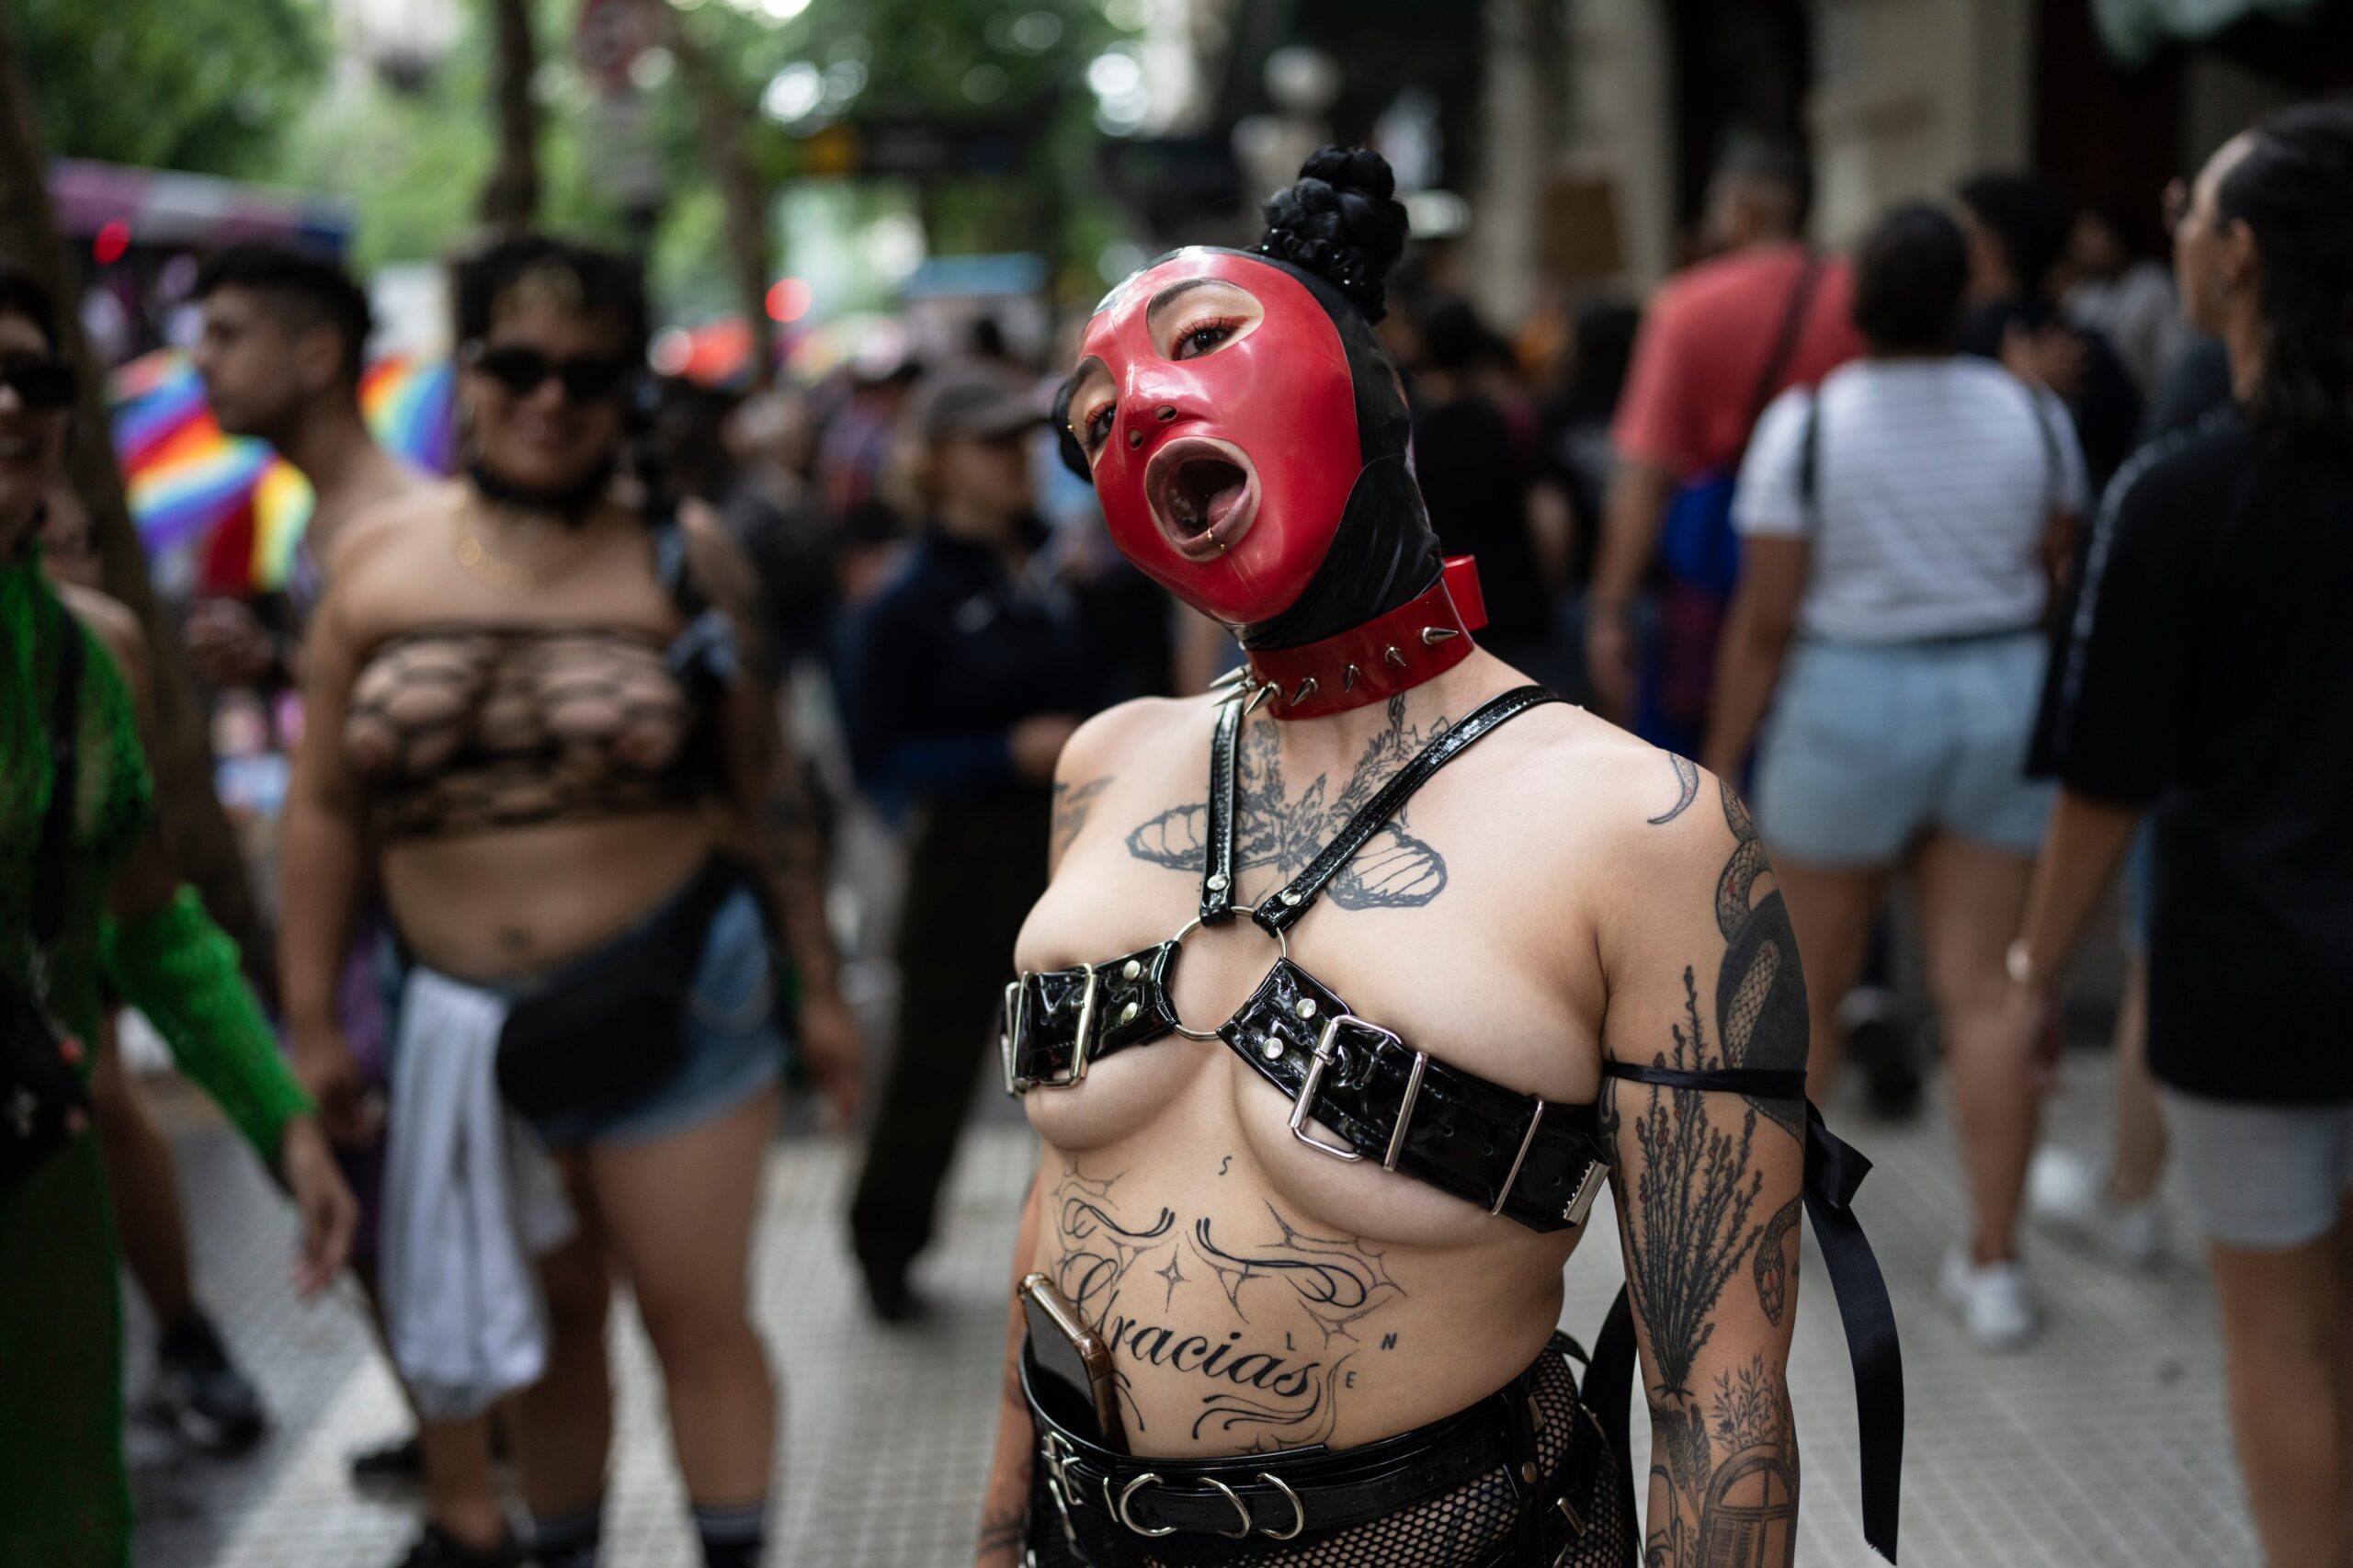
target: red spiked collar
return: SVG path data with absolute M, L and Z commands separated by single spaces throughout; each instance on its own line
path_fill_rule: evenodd
M 1486 623 L 1483 603 L 1472 557 L 1448 557 L 1440 579 L 1424 593 L 1376 619 L 1324 640 L 1297 647 L 1248 650 L 1246 666 L 1231 677 L 1253 687 L 1248 703 L 1271 702 L 1272 717 L 1286 721 L 1322 717 L 1387 700 L 1432 678 L 1464 660 L 1475 645 L 1471 633 Z

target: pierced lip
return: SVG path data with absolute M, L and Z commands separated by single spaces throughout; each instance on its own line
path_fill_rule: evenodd
M 1176 551 L 1191 560 L 1212 560 L 1237 543 L 1253 527 L 1260 501 L 1260 486 L 1255 466 L 1241 448 L 1224 439 L 1200 436 L 1184 436 L 1169 440 L 1156 450 L 1147 464 L 1142 483 L 1148 506 L 1162 534 Z

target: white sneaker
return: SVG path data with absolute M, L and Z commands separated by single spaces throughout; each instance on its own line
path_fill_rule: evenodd
M 2106 1170 L 2081 1153 L 2055 1147 L 2038 1149 L 2029 1166 L 2027 1200 L 2031 1215 L 2075 1241 L 2090 1243 L 2130 1266 L 2145 1268 L 2154 1266 L 2164 1254 L 2164 1233 L 2158 1206 L 2153 1199 L 2121 1204 L 2108 1197 Z
M 1971 1262 L 1966 1246 L 1956 1245 L 1945 1255 L 1940 1283 L 1941 1294 L 1960 1316 L 1969 1335 L 1980 1349 L 1995 1351 L 2019 1348 L 2033 1336 L 2040 1321 L 2022 1271 L 2013 1260 L 1977 1267 Z

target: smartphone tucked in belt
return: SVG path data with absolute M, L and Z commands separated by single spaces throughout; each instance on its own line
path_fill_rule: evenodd
M 1117 1384 L 1110 1345 L 1085 1321 L 1046 1274 L 1033 1271 L 1023 1278 L 1017 1289 L 1026 1316 L 1031 1356 L 1037 1367 L 1066 1382 L 1073 1393 L 1086 1398 L 1094 1411 L 1105 1448 L 1119 1453 L 1129 1452 L 1120 1412 Z

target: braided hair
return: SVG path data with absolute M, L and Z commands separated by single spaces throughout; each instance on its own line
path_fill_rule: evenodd
M 2253 233 L 2260 258 L 2260 301 L 2264 340 L 2260 377 L 2248 403 L 2256 425 L 2287 442 L 2353 449 L 2353 291 L 2346 282 L 2353 274 L 2353 103 L 2338 101 L 2292 107 L 2257 123 L 2248 151 L 2225 173 L 2216 192 L 2216 213 L 2224 223 L 2245 222 Z
M 1402 255 L 1408 230 L 1406 210 L 1394 199 L 1395 178 L 1387 162 L 1372 150 L 1328 145 L 1318 150 L 1302 165 L 1298 182 L 1272 195 L 1261 208 L 1267 227 L 1256 248 L 1259 254 L 1292 264 L 1330 282 L 1374 324 L 1385 316 L 1385 276 Z

